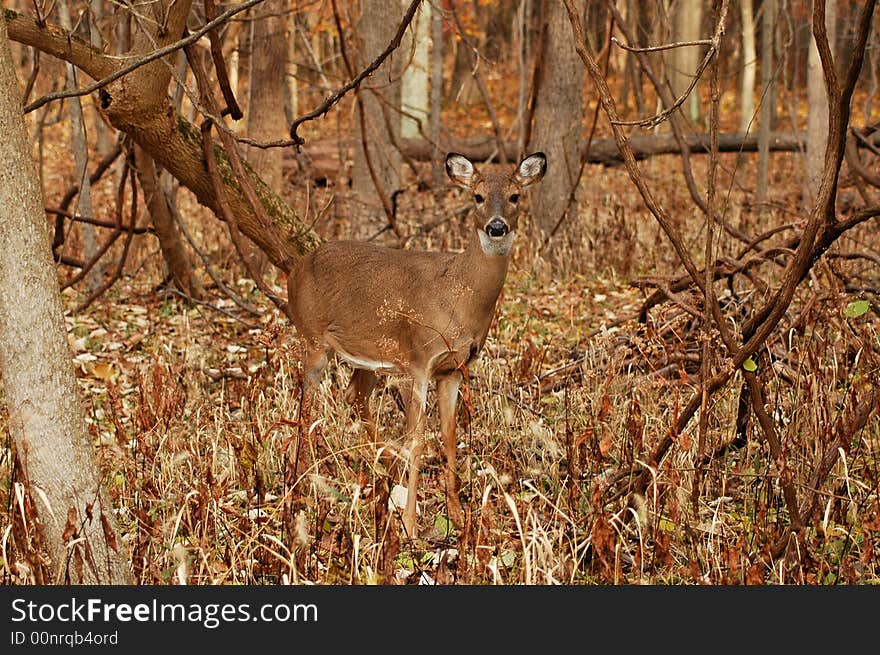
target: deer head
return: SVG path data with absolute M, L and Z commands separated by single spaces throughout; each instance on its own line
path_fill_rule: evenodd
M 459 186 L 469 190 L 472 194 L 476 209 L 474 219 L 483 252 L 490 256 L 505 256 L 509 254 L 518 224 L 521 193 L 524 188 L 541 180 L 546 172 L 547 160 L 543 152 L 537 152 L 523 159 L 513 173 L 499 173 L 481 174 L 467 157 L 458 153 L 448 153 L 446 160 L 446 171 L 451 180 Z

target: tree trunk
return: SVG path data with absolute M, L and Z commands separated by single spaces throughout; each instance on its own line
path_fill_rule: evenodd
M 286 47 L 285 78 L 287 92 L 285 104 L 286 122 L 289 126 L 299 115 L 299 68 L 297 64 L 296 12 L 290 11 L 285 22 L 286 33 L 285 38 Z
M 203 296 L 203 289 L 194 273 L 192 263 L 185 249 L 175 220 L 168 206 L 153 160 L 141 147 L 136 145 L 134 149 L 138 179 L 147 205 L 164 260 L 168 277 L 184 292 L 194 298 L 199 299 Z
M 454 63 L 452 75 L 445 101 L 446 104 L 454 104 L 464 107 L 471 107 L 480 102 L 480 93 L 473 75 L 471 60 L 471 55 L 468 51 L 469 46 L 460 35 L 456 40 Z
M 637 161 L 657 155 L 681 154 L 681 147 L 672 133 L 629 136 L 627 141 Z M 448 149 L 462 154 L 472 160 L 485 160 L 500 161 L 496 139 L 484 137 L 477 138 L 449 138 L 446 144 Z M 600 164 L 610 167 L 623 165 L 623 158 L 613 138 L 594 138 L 589 145 L 582 146 L 581 159 L 584 163 Z M 731 133 L 720 133 L 718 137 L 718 152 L 758 152 L 759 139 L 755 134 Z M 766 144 L 769 152 L 785 152 L 802 151 L 805 146 L 804 133 L 773 132 L 768 135 Z M 422 161 L 430 161 L 433 151 L 432 144 L 424 140 L 401 140 L 401 150 L 407 158 Z M 705 133 L 690 133 L 682 136 L 682 141 L 694 155 L 708 154 L 710 147 L 710 136 Z M 514 141 L 504 142 L 506 160 L 512 161 L 517 158 L 518 146 Z M 880 136 L 871 145 L 880 148 Z
M 681 96 L 692 82 L 703 55 L 704 47 L 692 46 L 684 46 L 670 50 L 670 60 L 669 79 L 672 90 L 676 98 Z M 699 40 L 702 36 L 703 0 L 678 0 L 674 12 L 673 41 L 682 42 Z M 699 118 L 700 112 L 699 96 L 696 86 L 683 106 L 689 113 L 691 120 L 695 121 Z
M 776 74 L 774 68 L 774 48 L 776 24 L 776 0 L 763 0 L 763 11 L 761 33 L 761 78 L 762 98 L 760 108 L 758 143 L 759 156 L 755 198 L 756 204 L 759 208 L 759 217 L 763 212 L 767 197 L 769 181 L 769 146 L 771 132 L 775 115 L 776 93 Z
M 287 58 L 286 17 L 284 11 L 287 4 L 285 0 L 267 0 L 256 7 L 252 20 L 252 50 L 250 60 L 250 92 L 247 107 L 247 132 L 249 137 L 262 143 L 288 138 L 285 108 L 287 89 L 285 81 Z M 247 158 L 254 170 L 270 188 L 279 194 L 283 185 L 282 152 L 281 148 L 264 148 L 248 147 Z M 244 255 L 250 259 L 258 273 L 263 274 L 267 262 L 265 254 L 252 242 L 248 240 Z
M 444 51 L 443 36 L 443 19 L 441 11 L 431 11 L 431 75 L 430 98 L 430 138 L 434 145 L 432 172 L 432 185 L 435 192 L 439 194 L 443 191 L 445 179 L 445 157 L 440 145 L 441 135 L 441 117 L 443 90 L 443 55 Z
M 401 45 L 401 54 L 404 66 L 401 88 L 401 100 L 400 133 L 403 138 L 414 138 L 424 135 L 428 128 L 429 94 L 429 28 L 431 24 L 432 12 L 430 3 L 422 3 L 417 11 Z M 404 8 L 410 4 L 407 0 L 401 0 Z
M 807 72 L 807 104 L 808 110 L 807 133 L 807 144 L 805 162 L 805 171 L 802 203 L 802 207 L 811 207 L 820 184 L 823 171 L 828 131 L 828 119 L 829 111 L 824 76 L 815 40 L 810 36 Z M 825 21 L 831 51 L 835 52 L 836 16 L 836 0 L 827 0 L 825 4 L 826 12 Z
M 577 205 L 572 194 L 581 168 L 583 109 L 584 68 L 574 48 L 572 30 L 564 5 L 560 2 L 547 2 L 544 9 L 547 26 L 542 55 L 536 64 L 542 67 L 538 74 L 533 127 L 528 151 L 544 151 L 548 158 L 548 173 L 539 187 L 531 193 L 532 213 L 545 238 L 549 237 L 567 212 L 570 217 L 577 217 Z
M 0 18 L 0 143 L 0 363 L 11 432 L 28 488 L 35 494 L 38 524 L 50 556 L 57 583 L 128 584 L 134 582 L 118 535 L 113 509 L 102 484 L 80 405 L 68 347 L 60 294 L 52 260 L 43 204 L 19 102 L 19 91 L 8 42 L 5 16 Z
M 400 118 L 397 110 L 401 105 L 401 91 L 400 76 L 403 53 L 398 51 L 389 57 L 369 79 L 369 85 L 360 92 L 363 115 L 363 130 L 360 119 L 356 119 L 357 132 L 352 178 L 352 189 L 368 209 L 368 213 L 375 217 L 382 214 L 380 193 L 389 198 L 400 188 L 401 156 L 394 146 L 400 139 Z M 358 23 L 360 43 L 357 69 L 364 68 L 382 52 L 393 38 L 404 12 L 399 2 L 391 0 L 360 0 L 361 13 Z
M 78 197 L 74 208 L 74 213 L 90 217 L 94 217 L 88 168 L 88 146 L 86 138 L 83 108 L 79 96 L 68 99 L 71 142 L 74 158 L 75 185 L 79 187 Z M 81 237 L 84 261 L 91 261 L 98 251 L 96 227 L 88 222 L 79 225 Z M 99 260 L 88 271 L 85 278 L 87 290 L 91 293 L 101 288 L 104 276 L 103 261 Z M 68 31 L 73 29 L 67 0 L 63 0 L 59 5 L 59 15 L 61 26 Z M 76 68 L 71 64 L 65 64 L 66 85 L 67 89 L 76 89 L 78 85 Z
M 740 0 L 742 31 L 742 55 L 740 97 L 740 131 L 744 133 L 749 131 L 755 114 L 754 91 L 756 77 L 757 63 L 755 41 L 755 27 L 753 11 L 753 0 Z

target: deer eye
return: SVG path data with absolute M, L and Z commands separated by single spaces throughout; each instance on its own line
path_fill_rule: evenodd
M 485 199 L 484 198 L 481 194 L 475 194 L 474 198 L 476 203 L 478 204 L 482 204 L 483 203 Z
M 514 193 L 509 197 L 509 201 L 514 204 L 518 203 L 519 198 L 519 194 Z

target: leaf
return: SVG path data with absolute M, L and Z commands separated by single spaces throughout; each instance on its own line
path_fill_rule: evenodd
M 678 437 L 681 446 L 685 451 L 690 450 L 692 444 L 692 440 L 688 432 L 684 431 L 679 434 Z
M 114 552 L 118 553 L 119 551 L 115 533 L 104 513 L 101 511 L 100 520 L 104 537 L 108 545 Z
M 111 381 L 116 377 L 117 373 L 112 365 L 103 362 L 95 365 L 92 371 L 93 376 L 102 380 Z
M 755 361 L 750 357 L 743 362 L 742 366 L 746 371 L 753 372 L 757 370 L 757 365 Z
M 76 507 L 71 506 L 68 511 L 67 520 L 62 535 L 62 539 L 66 542 L 70 541 L 77 533 L 77 525 L 78 513 Z
M 674 532 L 676 528 L 675 523 L 667 519 L 661 518 L 658 526 L 660 530 L 667 532 Z
M 453 529 L 451 521 L 447 517 L 442 514 L 438 514 L 435 518 L 434 523 L 434 527 L 440 534 L 445 535 L 450 535 Z
M 848 304 L 845 310 L 845 315 L 849 318 L 856 318 L 867 313 L 870 308 L 869 302 L 865 300 L 857 300 Z
M 601 456 L 604 457 L 609 453 L 612 447 L 612 440 L 610 434 L 601 439 L 599 443 L 599 448 Z
M 502 552 L 500 556 L 500 561 L 505 567 L 509 569 L 513 566 L 516 561 L 517 556 L 515 551 L 511 549 L 507 549 Z

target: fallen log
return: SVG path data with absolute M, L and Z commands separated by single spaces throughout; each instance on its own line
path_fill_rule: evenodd
M 680 153 L 680 148 L 672 134 L 630 136 L 629 141 L 638 160 L 657 155 Z M 587 163 L 617 166 L 624 163 L 613 138 L 598 138 L 583 148 L 582 158 Z M 470 159 L 486 161 L 490 158 L 495 162 L 498 153 L 495 140 L 457 139 L 444 144 L 447 151 L 459 152 Z M 721 152 L 756 152 L 758 148 L 757 134 L 725 133 L 718 135 L 718 147 Z M 795 133 L 780 133 L 771 134 L 770 150 L 775 152 L 796 151 L 805 147 L 805 136 Z M 401 144 L 403 154 L 413 159 L 423 161 L 431 159 L 433 148 L 426 140 L 408 139 Z M 710 152 L 709 134 L 691 134 L 686 137 L 687 146 L 696 154 Z M 507 160 L 516 159 L 518 155 L 515 143 L 505 143 Z
M 339 141 L 323 140 L 308 141 L 303 148 L 304 157 L 312 162 L 316 175 L 332 177 L 332 171 L 338 171 Z M 473 160 L 499 162 L 497 143 L 494 139 L 480 138 L 464 138 L 444 141 L 442 153 L 458 152 Z M 672 134 L 636 135 L 629 138 L 637 160 L 643 160 L 651 156 L 680 153 L 680 149 Z M 586 163 L 599 164 L 610 167 L 622 165 L 623 161 L 613 139 L 599 137 L 583 148 L 582 158 Z M 758 152 L 757 134 L 727 133 L 718 135 L 720 152 Z M 424 139 L 402 139 L 400 144 L 403 156 L 416 161 L 429 161 L 433 153 L 433 145 Z M 805 138 L 802 134 L 778 132 L 771 135 L 770 150 L 777 152 L 796 151 L 805 148 Z M 693 134 L 686 137 L 687 144 L 693 154 L 708 153 L 710 147 L 708 134 Z M 507 141 L 504 145 L 508 161 L 518 159 L 517 145 Z M 285 149 L 285 162 L 292 165 L 296 155 L 292 149 Z

